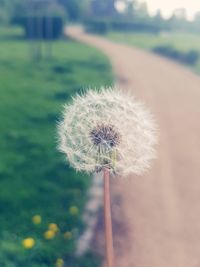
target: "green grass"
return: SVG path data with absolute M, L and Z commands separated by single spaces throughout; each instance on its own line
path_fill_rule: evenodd
M 173 33 L 156 35 L 152 34 L 134 33 L 122 33 L 112 32 L 108 34 L 108 38 L 109 38 L 114 41 L 138 47 L 143 49 L 150 50 L 157 46 L 163 46 L 170 45 L 177 49 L 181 51 L 186 52 L 190 50 L 196 50 L 200 52 L 200 45 L 199 47 L 200 39 L 200 35 L 187 33 Z M 194 65 L 194 70 L 198 72 L 200 75 L 200 59 L 195 67 Z
M 11 37 L 20 34 L 20 30 L 0 28 L 0 128 L 0 214 L 0 267 L 47 267 L 55 266 L 56 258 L 63 258 L 68 262 L 69 266 L 94 267 L 96 261 L 90 253 L 82 259 L 76 259 L 72 257 L 74 250 L 76 237 L 84 226 L 81 220 L 81 215 L 86 197 L 86 191 L 90 182 L 90 178 L 84 174 L 77 173 L 66 164 L 63 156 L 56 149 L 56 123 L 61 114 L 62 106 L 74 94 L 89 86 L 96 87 L 103 85 L 112 85 L 112 74 L 108 60 L 95 49 L 69 40 L 56 42 L 53 46 L 53 57 L 51 61 L 43 60 L 39 62 L 35 62 L 29 58 L 29 44 L 21 38 L 15 40 Z M 42 234 L 47 230 L 49 223 L 56 223 L 60 230 L 53 240 L 46 240 Z M 22 240 L 28 237 L 33 237 L 36 241 L 36 245 L 30 250 L 23 249 Z M 33 225 L 32 218 L 36 213 L 42 217 L 42 223 L 38 225 Z M 76 206 L 79 211 L 77 215 L 72 215 L 69 210 L 71 206 Z M 64 232 L 72 232 L 72 238 L 65 239 L 63 236 Z

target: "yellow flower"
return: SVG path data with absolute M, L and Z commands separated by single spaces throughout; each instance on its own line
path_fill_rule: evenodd
M 47 230 L 44 234 L 45 239 L 49 240 L 54 238 L 55 236 L 55 232 L 51 230 Z
M 55 233 L 57 233 L 59 230 L 58 226 L 56 226 L 58 225 L 54 223 L 50 223 L 48 227 L 49 229 L 50 230 L 54 232 Z
M 37 225 L 38 223 L 39 225 L 42 221 L 42 219 L 40 215 L 34 215 L 32 218 L 32 222 Z
M 79 212 L 79 211 L 78 207 L 74 206 L 71 206 L 69 209 L 69 213 L 74 216 L 75 214 L 76 216 Z
M 64 260 L 60 258 L 58 258 L 55 265 L 57 267 L 63 267 L 64 265 Z
M 22 242 L 22 244 L 25 249 L 29 249 L 33 248 L 35 244 L 35 240 L 32 238 L 31 237 L 24 239 Z
M 64 236 L 65 239 L 71 239 L 72 237 L 72 233 L 70 232 L 65 232 L 63 236 Z

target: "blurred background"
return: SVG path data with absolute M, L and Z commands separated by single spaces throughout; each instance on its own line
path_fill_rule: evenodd
M 72 24 L 81 24 L 89 34 L 97 34 L 115 42 L 119 42 L 144 49 L 171 59 L 186 66 L 199 74 L 200 70 L 200 3 L 194 0 L 183 1 L 175 0 L 149 0 L 143 1 L 133 0 L 0 0 L 0 267 L 45 267 L 49 266 L 90 267 L 100 266 L 101 260 L 97 254 L 89 249 L 84 255 L 77 257 L 75 254 L 77 243 L 86 226 L 82 218 L 88 198 L 87 192 L 91 184 L 91 178 L 84 174 L 77 173 L 69 167 L 64 158 L 57 150 L 56 124 L 61 116 L 62 105 L 76 93 L 84 90 L 88 87 L 97 88 L 114 84 L 114 75 L 108 58 L 103 54 L 94 48 L 74 41 L 65 34 L 65 28 Z

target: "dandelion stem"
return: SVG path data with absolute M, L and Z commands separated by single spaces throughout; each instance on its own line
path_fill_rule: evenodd
M 109 169 L 105 168 L 103 171 L 104 181 L 104 212 L 105 230 L 105 234 L 106 252 L 106 261 L 107 267 L 112 267 L 114 266 L 113 262 L 114 258 L 113 245 L 112 224 L 111 214 L 110 197 L 110 191 L 109 187 L 110 179 L 110 174 Z

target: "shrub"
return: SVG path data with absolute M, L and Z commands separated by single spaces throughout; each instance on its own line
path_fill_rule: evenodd
M 107 20 L 94 19 L 90 19 L 90 20 L 85 21 L 86 31 L 100 34 L 106 34 L 108 32 L 110 25 L 109 21 Z
M 191 50 L 185 54 L 185 62 L 190 65 L 195 65 L 197 62 L 199 58 L 199 54 L 198 51 L 194 50 Z
M 146 32 L 157 33 L 161 30 L 160 29 L 159 25 L 154 24 L 149 22 L 125 21 L 118 21 L 116 20 L 111 22 L 111 26 L 112 30 L 118 31 L 122 31 L 139 32 Z
M 184 52 L 180 51 L 169 45 L 165 46 L 158 46 L 154 47 L 152 51 L 156 53 L 164 56 L 179 62 L 185 64 L 191 65 L 195 65 L 197 62 L 199 58 L 199 54 L 198 51 L 193 50 L 187 51 L 189 52 Z
M 105 34 L 109 31 L 107 30 L 122 31 L 141 32 L 145 32 L 158 33 L 160 30 L 160 26 L 150 22 L 144 22 L 125 20 L 121 20 L 123 19 L 117 20 L 116 18 L 111 20 L 109 19 L 102 18 L 100 19 L 90 19 L 86 21 L 85 22 L 86 29 L 88 32 L 92 32 L 100 34 Z

